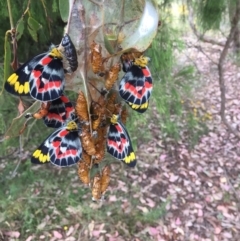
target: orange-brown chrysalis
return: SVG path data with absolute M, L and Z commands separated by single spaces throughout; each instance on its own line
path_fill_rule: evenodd
M 110 168 L 109 166 L 105 166 L 102 171 L 101 184 L 101 193 L 103 194 L 107 189 L 109 185 L 110 179 Z
M 90 132 L 87 130 L 83 129 L 80 135 L 80 137 L 83 149 L 87 152 L 87 154 L 91 156 L 94 155 L 95 155 L 96 152 L 93 140 L 92 139 Z
M 81 90 L 78 95 L 78 96 L 75 109 L 76 111 L 76 113 L 80 121 L 84 121 L 88 122 L 89 120 L 88 111 L 87 102 L 83 92 Z
M 90 44 L 91 55 L 91 59 L 92 69 L 94 73 L 99 75 L 102 76 L 104 75 L 105 70 L 103 65 L 103 61 L 102 52 L 101 54 L 102 49 L 101 45 L 98 44 L 93 41 L 91 45 Z
M 94 160 L 94 164 L 99 164 L 103 159 L 105 155 L 105 141 L 100 141 L 95 144 L 96 152 L 94 158 L 95 156 Z
M 105 83 L 105 88 L 107 91 L 111 90 L 114 84 L 118 78 L 119 71 L 121 70 L 121 65 L 119 63 L 115 63 L 117 64 L 113 65 L 107 73 Z
M 93 131 L 97 130 L 101 122 L 101 116 L 99 115 L 97 115 L 97 118 L 93 119 L 92 120 L 92 127 Z
M 89 174 L 89 166 L 83 161 L 79 161 L 78 164 L 78 174 L 80 179 L 84 184 L 88 184 L 90 183 Z
M 82 152 L 82 161 L 84 162 L 89 166 L 91 166 L 91 156 L 87 154 L 87 153 L 84 149 Z
M 105 109 L 105 100 L 103 96 L 101 95 L 98 99 L 98 101 L 96 102 L 93 101 L 91 104 L 91 109 L 90 107 L 92 119 L 92 128 L 93 130 L 97 130 L 101 122 L 104 117 Z
M 96 174 L 96 175 L 93 180 L 92 189 L 92 194 L 93 200 L 99 200 L 101 197 L 101 178 L 99 174 Z
M 92 102 L 91 105 L 91 109 L 90 107 L 91 112 L 92 128 L 93 130 L 97 130 L 100 124 L 101 120 L 101 106 L 96 102 Z
M 105 152 L 106 142 L 107 132 L 108 126 L 104 124 L 103 125 L 97 129 L 97 133 L 95 141 L 95 146 L 96 152 L 94 156 L 94 164 L 98 164 L 102 161 L 105 156 Z
M 118 93 L 114 92 L 108 97 L 106 107 L 106 115 L 113 114 L 115 110 L 115 106 L 117 95 L 117 94 Z
M 127 115 L 128 117 L 127 109 L 122 109 L 121 114 L 121 120 L 124 125 L 126 125 Z

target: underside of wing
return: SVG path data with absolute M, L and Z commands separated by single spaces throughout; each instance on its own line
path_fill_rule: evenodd
M 120 95 L 126 102 L 131 103 L 135 105 L 141 105 L 147 102 L 150 97 L 152 89 L 152 79 L 150 75 L 146 75 L 147 73 L 147 67 L 142 68 L 135 65 L 133 65 L 129 70 L 123 77 L 120 83 L 119 89 L 119 93 Z
M 50 160 L 52 164 L 63 167 L 70 166 L 76 164 L 81 159 L 82 155 L 82 148 L 81 144 L 80 139 L 77 132 L 68 132 L 66 135 L 63 130 L 62 134 L 61 131 L 58 136 L 59 137 L 54 138 L 51 140 L 51 144 L 52 148 L 49 150 Z M 63 136 L 60 139 L 59 136 Z
M 124 127 L 119 123 L 114 124 L 110 125 L 107 141 L 107 149 L 108 153 L 109 153 L 117 159 L 121 160 L 129 166 L 133 168 L 136 164 L 136 160 L 135 156 L 130 139 L 130 138 Z
M 30 92 L 29 94 L 30 89 L 29 86 L 29 81 L 30 75 L 33 69 L 37 64 L 46 54 L 47 53 L 44 53 L 37 56 L 36 56 L 19 67 L 7 80 L 4 85 L 5 90 L 12 94 L 20 96 L 29 96 Z
M 144 113 L 148 108 L 149 104 L 149 101 L 148 101 L 143 104 L 139 105 L 128 102 L 126 102 L 132 109 L 140 113 Z
M 74 114 L 74 109 L 73 105 L 70 101 L 66 96 L 62 95 L 59 99 L 52 101 L 47 115 L 43 118 L 44 120 L 44 122 L 48 127 L 57 128 L 61 127 L 66 121 L 68 119 Z
M 30 76 L 29 82 L 30 86 L 30 93 L 33 98 L 42 101 L 51 101 L 57 99 L 62 95 L 64 88 L 65 83 L 63 65 L 61 60 L 47 55 L 35 66 Z
M 50 162 L 49 147 L 48 139 L 46 139 L 34 152 L 32 155 L 31 160 L 32 163 L 37 164 L 45 164 Z

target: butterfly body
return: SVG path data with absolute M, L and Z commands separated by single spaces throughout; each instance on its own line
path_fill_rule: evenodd
M 74 45 L 71 40 L 70 36 L 67 34 L 65 34 L 62 39 L 62 40 L 61 44 L 64 49 L 64 54 L 67 60 L 71 70 L 73 72 L 78 68 L 78 64 L 77 53 Z

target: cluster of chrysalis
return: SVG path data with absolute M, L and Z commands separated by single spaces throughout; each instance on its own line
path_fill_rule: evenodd
M 89 80 L 87 82 L 88 89 L 92 88 L 95 89 L 95 99 L 91 98 L 91 93 L 84 93 L 80 89 L 75 107 L 64 93 L 65 81 L 65 75 L 76 71 L 78 67 L 78 63 L 76 50 L 69 36 L 65 34 L 59 46 L 54 46 L 47 52 L 34 57 L 19 68 L 9 77 L 5 83 L 5 90 L 12 94 L 20 96 L 30 96 L 35 99 L 41 101 L 41 108 L 35 113 L 27 113 L 26 118 L 43 119 L 44 123 L 49 127 L 55 128 L 55 130 L 33 153 L 31 157 L 31 162 L 37 164 L 51 163 L 60 167 L 64 167 L 78 164 L 78 173 L 79 177 L 84 184 L 88 184 L 92 190 L 92 196 L 94 200 L 100 200 L 109 185 L 110 177 L 110 165 L 102 165 L 105 155 L 105 150 L 114 157 L 132 168 L 136 165 L 136 158 L 129 135 L 125 126 L 127 115 L 127 109 L 121 105 L 120 97 L 135 111 L 142 113 L 147 110 L 152 89 L 152 80 L 150 72 L 147 66 L 148 62 L 148 58 L 143 56 L 140 52 L 123 53 L 120 57 L 120 61 L 107 68 L 105 66 L 106 55 L 102 57 L 101 46 L 93 41 L 90 47 L 90 60 L 93 73 L 99 77 L 99 75 L 104 86 L 98 89 L 98 85 L 94 84 Z M 116 84 L 121 70 L 125 72 L 118 85 Z M 97 171 L 91 172 L 94 167 Z

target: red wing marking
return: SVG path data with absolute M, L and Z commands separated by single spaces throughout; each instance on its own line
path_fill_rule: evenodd
M 58 88 L 62 85 L 62 81 L 61 80 L 49 81 L 46 83 L 44 83 L 43 87 L 40 87 L 42 82 L 43 82 L 40 77 L 42 75 L 42 71 L 37 70 L 33 70 L 32 72 L 33 76 L 36 80 L 36 82 L 37 88 L 39 93 L 43 93 L 44 92 L 49 91 L 49 89 Z
M 61 113 L 63 114 L 49 113 L 47 116 L 48 119 L 52 119 L 57 120 L 61 122 L 63 121 L 63 120 L 62 116 L 65 114 Z
M 126 88 L 124 89 L 130 92 L 135 96 L 133 97 L 140 99 L 144 96 L 146 91 L 147 91 L 145 86 L 141 87 L 142 86 L 136 87 L 134 86 L 129 83 L 126 83 L 124 87 Z M 138 92 L 142 91 L 141 92 L 141 93 Z M 146 85 L 148 86 L 150 85 Z M 146 87 L 148 88 L 150 87 Z
M 48 65 L 53 59 L 51 57 L 47 56 L 41 60 L 40 63 L 43 65 Z
M 62 95 L 64 96 L 61 96 L 61 99 L 63 103 L 68 103 L 69 101 L 69 100 L 66 96 Z
M 66 150 L 64 153 L 58 153 L 60 152 L 60 148 L 57 148 L 55 154 L 56 152 L 56 155 L 57 159 L 61 159 L 69 156 L 76 156 L 77 154 L 77 150 L 75 149 Z
M 151 77 L 151 73 L 150 73 L 149 69 L 145 68 L 143 68 L 142 71 L 145 77 Z
M 122 133 L 123 131 L 120 125 L 115 125 L 115 129 L 116 128 L 118 132 Z
M 59 136 L 62 137 L 66 136 L 69 132 L 67 130 L 63 130 L 59 132 Z
M 59 147 L 61 143 L 61 141 L 56 141 L 52 142 L 53 147 L 57 148 L 56 149 L 56 150 L 60 148 Z
M 116 152 L 122 153 L 124 149 L 124 144 L 123 146 L 121 142 L 117 142 L 112 140 L 108 140 L 108 146 L 112 147 L 116 150 L 118 151 Z
M 67 107 L 66 110 L 66 118 L 68 119 L 72 111 L 74 110 L 73 107 Z

